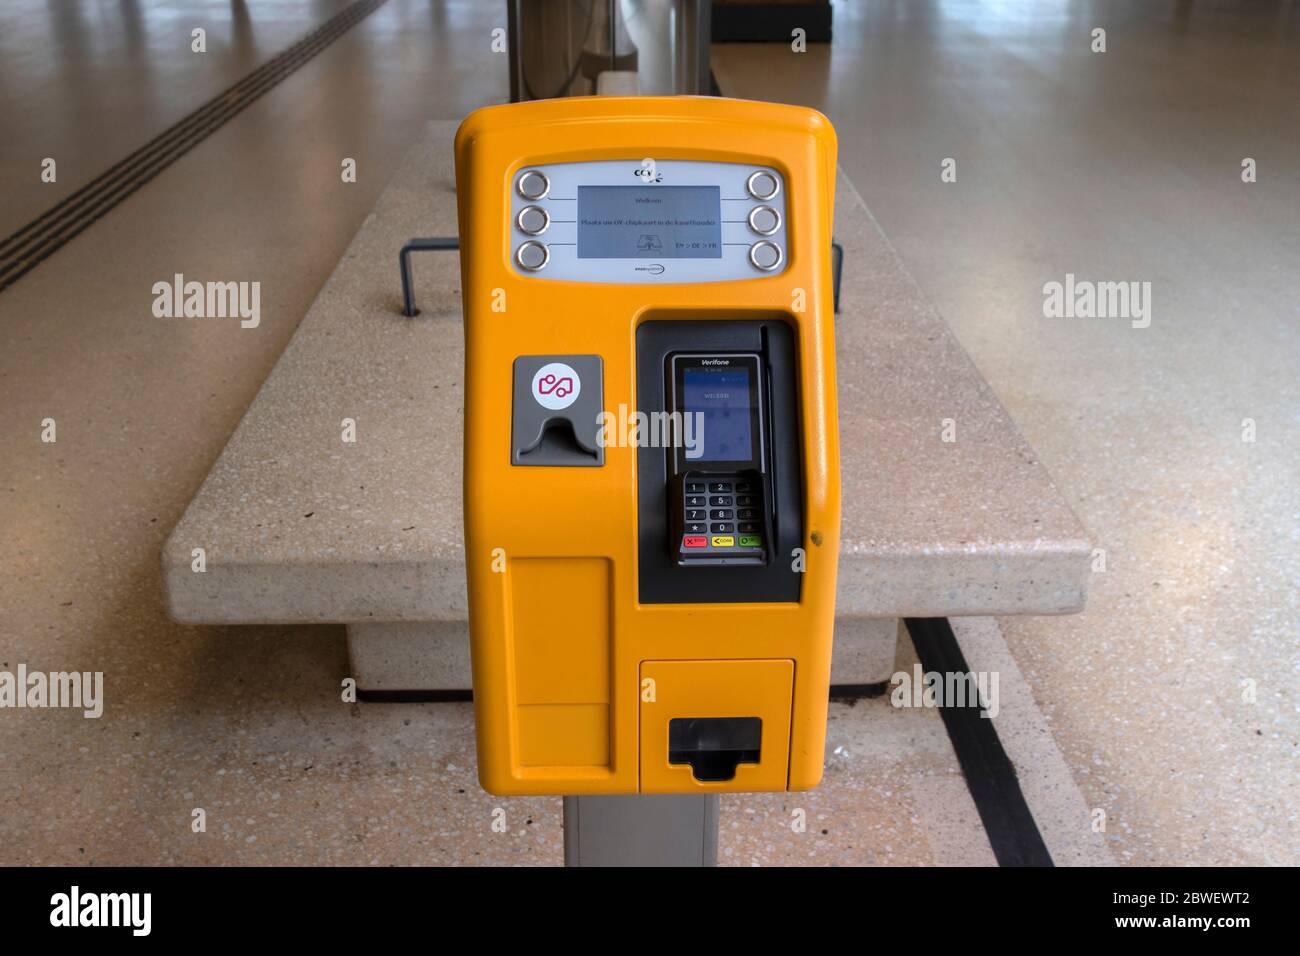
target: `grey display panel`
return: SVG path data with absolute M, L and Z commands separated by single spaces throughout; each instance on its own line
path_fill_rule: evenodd
M 509 220 L 503 224 L 507 232 L 509 265 L 517 274 L 539 282 L 552 280 L 626 284 L 665 284 L 769 279 L 787 270 L 794 251 L 789 246 L 789 189 L 780 171 L 764 164 L 716 162 L 640 156 L 630 159 L 528 164 L 511 173 Z M 709 210 L 702 221 L 716 220 L 716 234 L 685 238 L 688 247 L 675 256 L 676 246 L 665 249 L 665 235 L 628 254 L 615 257 L 609 250 L 592 251 L 580 236 L 580 190 L 593 187 L 628 188 L 622 196 L 653 195 L 652 191 L 709 189 L 709 196 L 717 195 L 717 211 Z M 770 243 L 781 250 L 781 260 L 775 269 L 762 269 L 751 260 L 751 253 L 758 243 Z M 778 184 L 776 195 L 760 200 L 749 191 L 750 178 L 761 172 Z M 527 242 L 546 247 L 543 263 L 521 264 L 518 257 Z M 541 196 L 521 193 L 521 180 L 533 173 L 545 178 L 547 188 Z M 524 231 L 518 218 L 526 208 L 534 231 Z M 702 219 L 694 210 L 694 199 L 689 213 L 675 213 L 689 220 Z M 703 246 L 689 247 L 693 243 L 712 243 L 716 236 L 717 254 Z M 757 226 L 750 222 L 750 216 L 766 208 Z M 617 230 L 601 227 L 601 243 Z M 696 222 L 691 233 L 709 232 L 708 227 Z M 656 233 L 639 230 L 632 242 Z M 705 196 L 704 192 L 681 195 Z
M 720 258 L 722 253 L 720 188 L 716 186 L 634 186 L 582 185 L 577 188 L 577 256 L 581 259 L 680 258 Z
M 694 425 L 697 435 L 697 447 L 680 449 L 678 455 L 680 470 L 702 467 L 724 467 L 732 469 L 761 468 L 760 370 L 758 357 L 754 355 L 721 355 L 679 354 L 674 356 L 672 364 L 673 387 L 672 410 Z

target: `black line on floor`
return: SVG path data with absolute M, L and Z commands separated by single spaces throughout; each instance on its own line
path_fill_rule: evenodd
M 1019 785 L 1014 766 L 1004 749 L 990 719 L 981 717 L 979 702 L 973 701 L 962 707 L 947 706 L 950 702 L 941 703 L 940 713 L 999 866 L 1054 866 L 1053 862 Z M 970 670 L 947 618 L 906 618 L 905 622 L 924 672 L 967 674 Z
M 338 14 L 145 144 L 109 169 L 0 242 L 0 293 L 50 256 L 279 83 L 380 6 L 387 0 L 357 0 Z
M 357 690 L 358 701 L 368 703 L 428 703 L 473 702 L 473 690 L 465 689 L 422 690 Z M 884 696 L 889 686 L 883 682 L 872 684 L 845 684 L 831 685 L 829 699 L 840 701 Z
M 434 703 L 473 702 L 473 690 L 463 689 L 429 690 L 357 690 L 358 701 L 369 703 Z
M 833 701 L 843 701 L 878 698 L 885 695 L 889 687 L 888 682 L 865 684 L 831 684 L 828 697 Z

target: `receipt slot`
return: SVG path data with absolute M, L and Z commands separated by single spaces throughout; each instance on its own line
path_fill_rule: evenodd
M 482 109 L 467 117 L 456 136 L 456 155 L 466 348 L 464 493 L 465 539 L 480 781 L 493 794 L 602 795 L 799 790 L 815 786 L 822 773 L 839 537 L 839 476 L 830 248 L 836 141 L 829 121 L 811 109 L 713 98 L 599 97 L 536 101 Z

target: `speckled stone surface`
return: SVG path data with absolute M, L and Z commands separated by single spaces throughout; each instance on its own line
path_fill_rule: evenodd
M 415 147 L 325 286 L 164 549 L 163 565 L 171 612 L 181 621 L 200 623 L 456 621 L 466 618 L 461 521 L 462 345 L 458 264 L 454 253 L 416 254 L 417 319 L 401 317 L 396 252 L 409 237 L 456 234 L 451 144 L 455 123 L 431 123 L 427 143 Z M 994 613 L 1065 613 L 1083 607 L 1089 573 L 1089 547 L 1083 530 L 994 396 L 905 271 L 850 183 L 839 177 L 836 232 L 845 249 L 845 276 L 836 338 L 841 404 L 843 535 L 838 611 L 846 617 Z M 206 572 L 190 569 L 195 547 L 206 552 Z M 344 419 L 355 421 L 355 442 L 343 441 Z

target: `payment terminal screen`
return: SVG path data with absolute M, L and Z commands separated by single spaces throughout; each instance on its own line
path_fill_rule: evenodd
M 720 258 L 722 253 L 720 213 L 720 189 L 716 186 L 578 186 L 577 252 L 578 258 Z
M 733 367 L 713 368 L 688 367 L 682 371 L 682 410 L 688 414 L 701 413 L 703 452 L 699 459 L 706 461 L 744 461 L 753 459 L 750 372 L 747 367 Z

